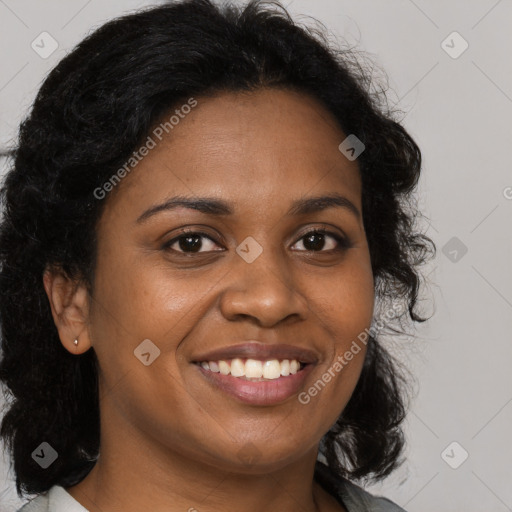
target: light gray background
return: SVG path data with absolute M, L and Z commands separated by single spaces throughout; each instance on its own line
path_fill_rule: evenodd
M 411 512 L 499 512 L 512 510 L 511 470 L 512 380 L 510 369 L 512 358 L 512 274 L 509 267 L 512 260 L 512 176 L 511 155 L 512 77 L 510 51 L 512 47 L 512 0 L 447 1 L 405 0 L 374 1 L 362 0 L 283 0 L 295 18 L 307 24 L 313 23 L 302 15 L 312 15 L 326 25 L 334 35 L 365 51 L 389 76 L 389 100 L 405 112 L 403 123 L 421 147 L 425 163 L 418 193 L 421 208 L 430 220 L 425 232 L 437 242 L 438 256 L 425 270 L 430 285 L 423 290 L 426 311 L 436 313 L 428 323 L 418 326 L 415 339 L 389 341 L 390 348 L 401 356 L 418 378 L 418 391 L 405 427 L 408 440 L 407 463 L 381 484 L 368 488 L 371 492 L 384 494 Z M 0 142 L 5 146 L 15 137 L 18 123 L 26 113 L 46 73 L 90 31 L 109 19 L 150 2 L 130 0 L 82 0 L 56 1 L 0 0 L 1 71 L 0 76 Z M 13 511 L 22 503 L 15 494 L 7 460 L 0 467 L 0 511 Z M 59 48 L 45 60 L 31 49 L 31 42 L 45 30 L 57 40 Z M 456 30 L 470 47 L 455 59 L 446 52 L 458 53 L 464 42 L 456 36 L 447 37 Z M 461 462 L 464 449 L 470 456 L 455 470 L 451 466 Z M 459 445 L 445 450 L 455 440 Z

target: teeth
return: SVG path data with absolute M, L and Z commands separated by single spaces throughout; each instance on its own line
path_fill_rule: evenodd
M 209 369 L 214 372 L 220 372 L 219 366 L 217 362 L 213 361 L 209 361 L 209 363 L 205 363 L 209 366 L 208 367 L 207 369 Z
M 275 379 L 281 377 L 281 366 L 278 360 L 272 360 L 266 361 L 263 365 L 263 377 L 269 379 Z
M 233 359 L 231 362 L 230 369 L 231 375 L 236 377 L 240 377 L 245 375 L 245 366 L 242 360 L 240 359 Z
M 263 377 L 263 366 L 262 362 L 258 360 L 249 359 L 246 361 L 244 375 L 248 378 L 259 378 Z
M 235 358 L 231 360 L 207 361 L 200 362 L 201 367 L 207 370 L 225 375 L 229 375 L 242 378 L 246 380 L 272 380 L 284 376 L 292 375 L 296 373 L 300 370 L 301 364 L 298 360 L 290 360 L 286 359 L 281 361 L 275 359 L 263 361 L 252 359 L 243 360 L 240 358 Z
M 230 364 L 223 360 L 221 360 L 218 362 L 220 371 L 221 374 L 226 375 L 230 374 Z

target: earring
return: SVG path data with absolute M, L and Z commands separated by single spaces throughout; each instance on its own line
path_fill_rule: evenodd
M 78 338 L 76 338 L 73 343 L 74 343 L 75 346 L 79 345 L 78 344 Z

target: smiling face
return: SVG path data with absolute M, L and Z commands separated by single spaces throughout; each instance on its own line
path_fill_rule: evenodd
M 243 94 L 225 93 L 212 98 L 197 98 L 198 104 L 122 181 L 108 200 L 98 227 L 98 251 L 94 295 L 90 303 L 89 334 L 100 365 L 102 447 L 115 444 L 115 436 L 136 441 L 149 440 L 185 457 L 231 471 L 244 471 L 244 455 L 255 455 L 255 465 L 246 471 L 261 471 L 293 462 L 312 449 L 333 424 L 349 400 L 359 377 L 365 356 L 364 346 L 341 370 L 333 372 L 333 366 L 371 322 L 374 302 L 374 283 L 361 211 L 361 185 L 357 162 L 347 160 L 337 147 L 346 137 L 328 110 L 312 98 L 301 93 L 272 89 Z M 206 353 L 253 340 L 265 346 L 283 344 L 309 350 L 315 364 L 308 364 L 306 378 L 280 377 L 279 383 L 294 378 L 298 382 L 280 398 L 259 401 L 238 397 L 239 383 L 225 392 L 197 363 Z M 215 206 L 188 208 L 183 205 L 153 209 L 177 196 L 215 200 Z M 305 405 L 298 396 L 312 387 L 330 368 L 334 377 Z M 337 200 L 313 202 L 308 199 L 338 195 Z M 310 233 L 316 229 L 327 231 L 325 235 Z

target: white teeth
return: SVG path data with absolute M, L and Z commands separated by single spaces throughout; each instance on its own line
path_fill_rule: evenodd
M 209 361 L 208 363 L 209 365 L 209 369 L 213 372 L 220 372 L 219 366 L 217 362 L 213 361 Z
M 280 364 L 278 360 L 272 360 L 266 361 L 263 365 L 263 377 L 269 379 L 275 379 L 281 376 L 281 368 Z
M 240 377 L 245 375 L 245 366 L 242 360 L 238 358 L 236 358 L 231 361 L 231 368 L 230 366 L 231 375 L 235 377 Z
M 248 378 L 261 378 L 263 375 L 263 367 L 262 362 L 258 360 L 248 359 L 245 365 L 245 371 L 244 375 Z
M 230 374 L 230 365 L 225 361 L 222 360 L 218 362 L 220 371 L 221 374 L 226 375 Z
M 287 376 L 295 374 L 300 370 L 300 362 L 297 360 L 290 360 L 286 359 L 281 361 L 274 359 L 264 361 L 252 359 L 248 359 L 244 362 L 242 358 L 235 358 L 231 360 L 204 361 L 199 364 L 205 369 L 214 372 L 219 372 L 223 375 L 230 375 L 234 377 L 240 377 L 249 380 L 271 380 L 276 379 L 282 376 Z

